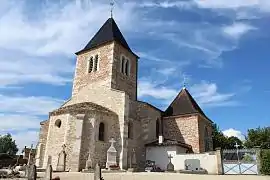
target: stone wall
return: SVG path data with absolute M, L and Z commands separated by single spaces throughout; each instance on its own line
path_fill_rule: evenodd
M 37 152 L 36 155 L 36 166 L 38 167 L 42 167 L 44 159 L 45 152 L 46 146 L 47 137 L 48 133 L 49 124 L 49 120 L 48 120 L 41 122 L 40 125 L 39 139 Z
M 136 153 L 136 160 L 139 168 L 144 168 L 146 157 L 146 153 L 145 144 L 153 141 L 156 140 L 156 120 L 161 117 L 161 112 L 157 109 L 147 103 L 138 101 L 130 101 L 130 118 L 133 122 L 134 133 L 133 134 L 133 139 L 129 139 L 128 144 L 128 150 L 129 154 L 131 153 L 132 149 L 134 149 Z
M 168 117 L 164 117 L 163 119 L 164 137 L 167 138 L 177 140 L 185 143 L 191 145 L 194 152 L 197 153 L 201 152 L 200 149 L 199 135 L 198 116 L 196 115 L 189 115 L 191 116 L 186 116 Z
M 114 44 L 111 42 L 99 47 L 86 52 L 77 56 L 77 59 L 75 73 L 73 84 L 73 87 L 72 96 L 76 95 L 79 91 L 82 88 L 89 84 L 99 81 L 103 81 L 107 87 L 111 87 L 111 82 L 109 81 L 111 78 L 112 65 L 113 55 L 113 50 Z M 88 63 L 89 57 L 97 55 L 100 56 L 99 57 L 99 64 L 98 71 L 94 72 L 88 73 Z
M 48 156 L 52 156 L 52 166 L 55 171 L 57 165 L 58 159 L 58 155 L 62 150 L 62 145 L 66 143 L 67 142 L 66 135 L 69 130 L 69 127 L 71 127 L 68 114 L 62 114 L 64 115 L 50 116 L 47 140 L 46 144 L 46 148 L 44 157 L 43 168 L 46 168 L 48 160 Z M 58 119 L 61 120 L 61 124 L 60 128 L 55 125 L 55 123 Z
M 137 96 L 137 65 L 138 61 L 136 56 L 124 48 L 123 47 L 123 46 L 116 42 L 114 42 L 114 60 L 112 70 L 112 88 L 124 91 L 128 94 L 131 100 L 136 100 Z M 129 60 L 130 66 L 130 72 L 128 76 L 122 73 L 121 72 L 121 59 L 122 55 L 126 56 Z

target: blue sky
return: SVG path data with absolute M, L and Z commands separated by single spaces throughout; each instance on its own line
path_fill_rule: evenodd
M 267 113 L 269 106 L 267 99 L 270 99 L 270 85 L 267 81 L 269 61 L 270 23 L 270 2 L 266 0 L 187 0 L 183 1 L 165 0 L 156 1 L 152 0 L 140 0 L 132 1 L 116 0 L 114 11 L 114 18 L 132 49 L 140 56 L 139 67 L 139 84 L 138 91 L 140 100 L 147 101 L 164 110 L 170 103 L 182 88 L 185 78 L 187 83 L 187 88 L 208 116 L 219 125 L 225 134 L 241 136 L 246 133 L 247 129 L 270 125 L 270 119 Z M 39 122 L 48 118 L 48 112 L 60 106 L 71 95 L 72 81 L 76 59 L 75 52 L 83 48 L 110 15 L 109 0 L 45 0 L 41 1 L 29 0 L 1 0 L 0 7 L 0 134 L 11 132 L 20 147 L 36 143 L 39 129 Z

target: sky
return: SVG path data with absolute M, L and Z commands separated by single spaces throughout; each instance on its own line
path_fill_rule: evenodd
M 189 91 L 209 118 L 217 124 L 225 135 L 243 138 L 248 129 L 266 126 L 270 126 L 270 118 L 268 114 L 270 94 L 270 83 L 266 80 L 270 73 L 267 69 L 270 65 L 269 57 L 270 27 L 270 0 L 161 0 L 157 1 L 151 0 L 116 0 L 113 12 L 113 16 L 131 48 L 140 58 L 139 62 L 138 95 L 139 99 L 151 103 L 164 111 L 185 84 Z M 76 60 L 75 52 L 82 49 L 110 16 L 110 0 L 1 0 L 0 5 L 0 134 L 11 133 L 20 149 L 26 145 L 36 144 L 41 121 L 46 120 L 49 112 L 57 108 L 71 96 L 72 84 Z

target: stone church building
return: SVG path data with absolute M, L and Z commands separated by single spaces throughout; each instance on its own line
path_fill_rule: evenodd
M 115 147 L 117 151 L 117 163 L 121 169 L 127 169 L 129 164 L 131 153 L 135 152 L 137 166 L 143 168 L 146 160 L 146 148 L 149 146 L 165 146 L 172 143 L 184 149 L 184 153 L 199 153 L 212 150 L 212 121 L 206 116 L 185 87 L 183 88 L 165 111 L 163 111 L 146 102 L 140 101 L 137 98 L 138 68 L 139 58 L 131 49 L 119 29 L 113 18 L 109 18 L 85 47 L 80 51 L 76 53 L 77 59 L 71 98 L 67 101 L 59 108 L 49 113 L 49 119 L 40 123 L 41 125 L 36 157 L 36 165 L 41 168 L 46 168 L 49 158 L 54 170 L 55 170 L 59 161 L 59 154 L 62 152 L 64 144 L 66 170 L 75 171 L 80 171 L 85 168 L 87 160 L 91 161 L 92 165 L 99 163 L 105 167 L 107 156 L 107 151 L 110 146 L 110 138 L 116 139 Z

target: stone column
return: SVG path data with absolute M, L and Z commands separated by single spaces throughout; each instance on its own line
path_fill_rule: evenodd
M 42 167 L 43 159 L 43 150 L 44 144 L 43 143 L 39 143 L 38 146 L 37 150 L 36 157 L 35 156 L 36 162 L 35 163 L 37 167 Z
M 70 157 L 70 167 L 72 172 L 78 172 L 79 170 L 80 159 L 81 145 L 82 134 L 83 126 L 83 122 L 85 115 L 86 114 L 78 114 L 76 115 L 75 126 L 75 132 L 74 143 L 71 156 Z
M 129 98 L 126 94 L 125 97 L 125 101 L 124 112 L 123 116 L 119 118 L 120 129 L 121 145 L 121 150 L 119 162 L 119 165 L 121 169 L 127 169 L 128 167 L 128 160 L 127 162 L 128 154 L 127 156 L 128 150 L 128 139 L 127 141 L 128 133 L 128 126 L 129 108 Z
M 223 174 L 224 171 L 223 166 L 222 152 L 221 148 L 216 148 L 216 152 L 217 164 L 217 174 L 219 175 Z
M 97 133 L 96 124 L 96 116 L 89 118 L 92 128 L 90 129 L 91 135 L 90 133 L 91 138 L 90 136 L 90 142 L 89 153 L 88 158 L 86 162 L 85 170 L 94 169 L 94 164 L 97 163 L 93 161 L 93 158 L 95 154 L 96 137 L 96 131 Z

